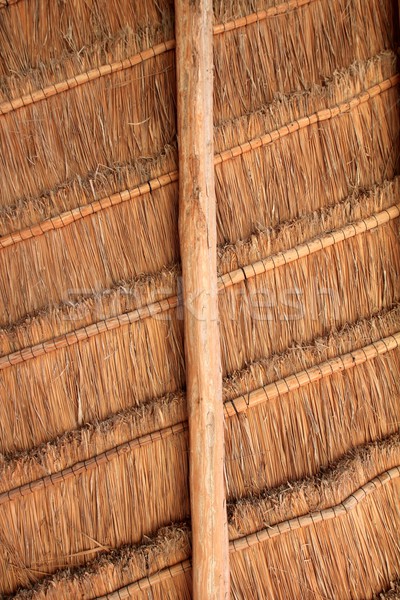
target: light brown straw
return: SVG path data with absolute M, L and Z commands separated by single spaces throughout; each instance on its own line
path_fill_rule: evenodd
M 51 97 L 113 73 L 119 72 L 135 66 L 147 60 L 165 53 L 175 48 L 175 40 L 171 39 L 156 45 L 124 60 L 103 65 L 75 75 L 69 78 L 18 98 L 0 104 L 0 116 L 29 105 L 42 101 Z M 214 27 L 213 31 L 215 35 L 243 27 L 272 17 L 281 15 L 316 1 L 317 0 L 290 0 L 269 9 L 257 12 L 233 21 L 228 22 Z M 0 8 L 4 8 L 21 0 L 1 0 Z
M 345 371 L 392 351 L 400 346 L 400 331 L 393 335 L 382 339 L 360 349 L 334 358 L 257 389 L 245 396 L 240 396 L 232 400 L 227 400 L 224 404 L 226 419 L 265 402 L 273 400 L 295 390 L 338 372 Z M 11 489 L 0 494 L 0 505 L 27 495 L 49 486 L 54 485 L 75 477 L 84 472 L 94 470 L 123 454 L 187 431 L 187 422 L 177 422 L 169 427 L 158 430 L 120 444 L 108 450 L 53 474 Z
M 8 247 L 12 245 L 34 237 L 38 237 L 50 231 L 62 228 L 90 215 L 139 197 L 168 185 L 178 180 L 178 171 L 171 171 L 133 188 L 119 192 L 88 204 L 62 213 L 37 224 L 6 235 L 0 238 L 0 249 Z M 316 123 L 331 119 L 354 109 L 380 94 L 397 85 L 400 80 L 400 76 L 396 75 L 376 85 L 350 100 L 340 104 L 335 107 L 322 110 L 283 126 L 260 137 L 215 155 L 214 165 L 219 164 L 263 146 L 269 145 L 286 136 Z
M 386 485 L 400 477 L 400 465 L 385 471 L 359 488 L 344 501 L 329 508 L 284 521 L 273 526 L 230 542 L 230 553 L 241 551 L 293 530 L 308 527 L 319 522 L 338 518 L 353 511 L 362 501 L 376 490 Z M 191 569 L 191 560 L 186 560 L 151 575 L 143 578 L 108 594 L 96 598 L 96 600 L 121 600 L 130 598 L 132 594 L 145 590 L 164 581 L 180 575 Z
M 400 343 L 400 331 L 393 335 L 389 336 L 362 348 L 328 360 L 317 365 L 279 380 L 257 389 L 245 396 L 243 395 L 238 398 L 228 401 L 224 404 L 226 415 L 231 416 L 244 412 L 248 409 L 268 401 L 275 399 L 304 386 L 318 381 L 335 373 L 345 371 L 369 361 L 380 355 L 383 355 L 399 347 Z
M 394 205 L 388 209 L 334 231 L 285 251 L 221 276 L 218 281 L 219 289 L 224 289 L 264 272 L 294 261 L 355 236 L 382 225 L 398 217 L 400 213 L 400 205 Z M 146 305 L 127 313 L 120 314 L 59 336 L 46 341 L 0 357 L 0 370 L 4 369 L 9 367 L 75 344 L 104 333 L 167 311 L 178 306 L 178 296 L 171 297 Z
M 329 508 L 318 511 L 292 519 L 286 520 L 273 526 L 251 534 L 230 542 L 230 552 L 241 551 L 287 532 L 306 527 L 319 522 L 330 520 L 350 512 L 356 508 L 358 504 L 376 490 L 393 481 L 400 477 L 400 465 L 393 468 L 382 473 L 359 488 L 352 494 L 342 502 Z
M 321 110 L 311 115 L 300 118 L 271 132 L 230 149 L 224 151 L 216 155 L 215 160 L 215 165 L 228 161 L 251 151 L 271 144 L 277 140 L 285 137 L 292 133 L 299 131 L 312 125 L 332 119 L 335 117 L 348 113 L 388 90 L 398 85 L 400 78 L 399 73 L 375 85 L 348 101 L 341 103 L 334 107 Z

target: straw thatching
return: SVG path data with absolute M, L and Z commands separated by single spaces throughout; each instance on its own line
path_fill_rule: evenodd
M 0 596 L 42 599 L 58 598 L 191 598 L 191 540 L 188 480 L 188 435 L 178 223 L 178 173 L 174 15 L 171 1 L 83 0 L 0 0 L 0 479 Z M 400 243 L 399 133 L 397 43 L 398 3 L 394 0 L 214 0 L 214 130 L 217 213 L 219 299 L 232 599 L 308 599 L 400 598 L 400 502 Z

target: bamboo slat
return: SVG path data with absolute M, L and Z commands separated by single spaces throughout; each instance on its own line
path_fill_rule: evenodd
M 389 336 L 353 352 L 347 353 L 321 363 L 315 366 L 284 378 L 253 391 L 246 396 L 242 396 L 233 400 L 226 402 L 224 406 L 225 412 L 228 416 L 233 416 L 240 413 L 245 412 L 249 409 L 267 401 L 271 401 L 288 393 L 296 390 L 304 386 L 318 381 L 335 373 L 342 372 L 374 359 L 378 356 L 385 354 L 399 347 L 400 343 L 400 331 L 390 337 Z

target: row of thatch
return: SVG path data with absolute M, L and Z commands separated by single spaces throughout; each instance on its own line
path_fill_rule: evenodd
M 0 327 L 0 593 L 18 598 L 191 598 L 187 418 L 178 229 L 178 169 L 176 136 L 174 22 L 171 2 L 115 0 L 113 11 L 105 0 L 46 1 L 40 0 L 0 1 Z M 217 205 L 220 326 L 224 387 L 226 467 L 233 598 L 370 598 L 389 589 L 400 576 L 398 545 L 400 352 L 399 146 L 398 79 L 396 59 L 396 3 L 391 0 L 295 0 L 287 1 L 215 1 L 215 166 Z
M 41 531 L 42 545 L 33 544 L 30 548 L 18 547 L 25 555 L 24 564 L 36 565 L 37 571 L 81 562 L 82 542 L 86 557 L 106 549 L 96 544 L 100 534 L 110 539 L 116 523 L 87 519 L 97 514 L 95 497 L 88 497 L 88 486 L 97 490 L 101 497 L 108 496 L 112 488 L 111 516 L 116 508 L 120 511 L 118 536 L 111 548 L 121 539 L 139 541 L 154 522 L 184 519 L 188 509 L 185 482 L 187 474 L 187 437 L 184 425 L 186 411 L 182 396 L 171 396 L 136 409 L 129 410 L 95 426 L 87 426 L 31 453 L 11 458 L 3 463 L 1 510 L 4 525 L 3 542 L 9 553 L 18 530 L 23 527 L 27 539 L 34 539 L 38 520 L 46 515 Z M 269 399 L 267 395 L 259 405 L 227 419 L 227 479 L 229 496 L 232 500 L 313 473 L 354 446 L 382 437 L 397 430 L 399 386 L 396 376 L 399 368 L 399 351 L 389 346 L 398 327 L 398 307 L 369 321 L 364 321 L 332 338 L 317 340 L 314 347 L 296 348 L 270 360 L 252 364 L 249 368 L 226 381 L 225 398 L 229 407 L 231 399 L 270 381 L 277 380 L 282 392 Z M 290 392 L 284 377 L 297 372 L 294 379 L 301 383 L 302 370 L 316 364 L 319 375 L 324 360 L 331 360 L 328 376 L 314 381 Z M 372 342 L 378 351 L 382 336 L 385 340 L 379 354 L 369 360 L 365 354 L 358 366 L 354 359 L 361 340 Z M 3 577 L 11 581 L 29 576 L 29 572 L 14 563 L 14 570 L 3 571 Z M 346 362 L 338 362 L 336 356 L 353 349 L 346 371 Z M 70 529 L 68 537 L 70 549 L 67 553 L 63 531 Z M 168 469 L 174 474 L 174 488 L 169 487 Z M 62 561 L 58 547 L 57 539 L 63 540 Z M 16 547 L 12 556 L 18 556 Z
M 231 546 L 233 597 L 244 598 L 260 597 L 262 590 L 278 598 L 293 597 L 309 597 L 306 590 L 310 587 L 330 597 L 345 597 L 348 590 L 363 585 L 366 594 L 374 584 L 371 578 L 375 564 L 380 563 L 379 553 L 393 544 L 399 524 L 399 517 L 395 508 L 390 514 L 387 510 L 387 496 L 394 501 L 399 485 L 400 436 L 396 434 L 381 441 L 358 448 L 329 469 L 312 478 L 298 481 L 228 505 Z M 150 540 L 143 546 L 122 548 L 117 552 L 106 553 L 70 577 L 68 571 L 61 571 L 29 592 L 21 592 L 15 598 L 102 597 L 111 583 L 118 593 L 104 596 L 111 598 L 126 598 L 134 591 L 139 592 L 150 587 L 154 598 L 162 598 L 164 593 L 171 593 L 171 579 L 179 579 L 179 597 L 189 597 L 190 565 L 190 537 L 187 525 L 181 524 L 160 531 L 155 539 Z M 339 568 L 341 573 L 346 573 L 347 580 L 330 580 L 330 561 L 341 563 L 343 547 L 354 544 L 352 566 Z M 294 558 L 299 551 L 313 554 L 309 572 L 290 579 L 285 576 L 285 565 L 302 569 L 302 563 Z M 249 582 L 241 571 L 248 560 L 260 566 L 258 581 Z M 261 566 L 275 555 L 279 558 L 280 573 L 271 568 L 271 580 L 266 580 Z M 318 544 L 323 538 L 327 546 L 324 550 L 325 564 L 317 554 Z M 376 569 L 375 576 L 379 585 L 384 575 Z M 371 535 L 369 548 L 364 545 L 367 537 Z M 135 572 L 137 581 L 132 583 L 130 579 Z M 338 540 L 342 540 L 342 549 L 337 546 Z M 313 580 L 315 576 L 319 581 L 317 585 Z M 127 581 L 129 590 L 123 587 Z M 255 555 L 262 553 L 255 561 Z

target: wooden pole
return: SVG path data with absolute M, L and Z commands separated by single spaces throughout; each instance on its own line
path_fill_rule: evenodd
M 193 600 L 219 599 L 229 599 L 229 553 L 224 476 L 224 420 L 222 398 L 222 381 L 217 298 L 216 225 L 216 210 L 214 178 L 213 119 L 213 23 L 212 0 L 175 0 L 179 169 L 179 229 L 182 266 L 187 394 L 189 423 L 189 444 L 193 577 Z

